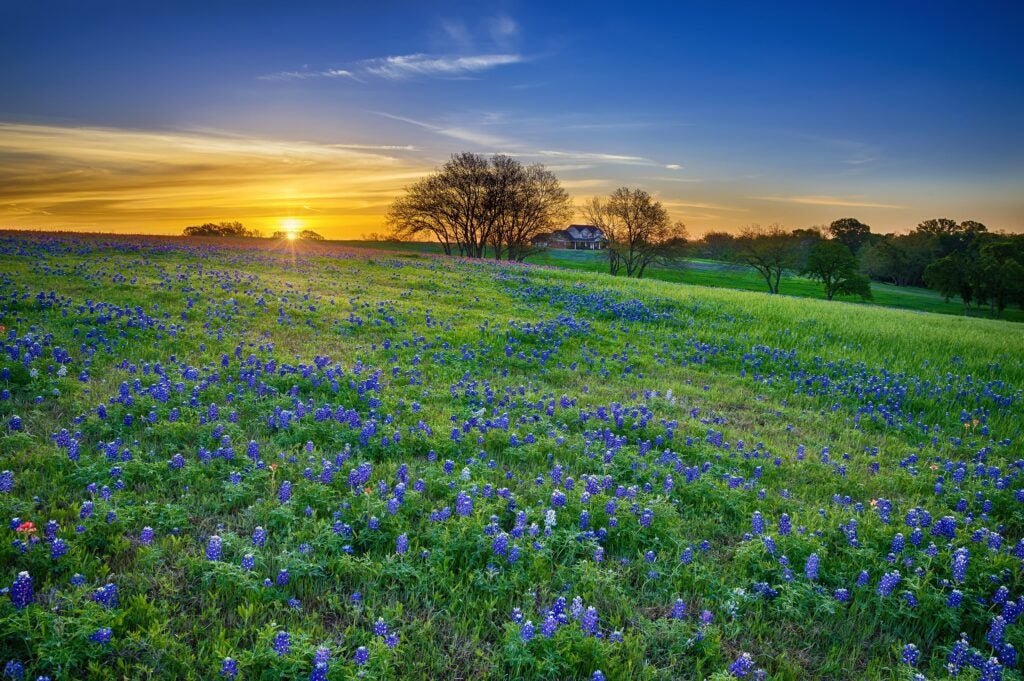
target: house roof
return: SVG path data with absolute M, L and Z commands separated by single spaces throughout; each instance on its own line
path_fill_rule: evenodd
M 572 241 L 585 241 L 590 242 L 604 240 L 603 232 L 595 226 L 589 225 L 580 225 L 574 224 L 569 226 L 564 230 Z

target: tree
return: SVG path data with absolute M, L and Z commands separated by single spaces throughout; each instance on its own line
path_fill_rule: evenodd
M 553 174 L 541 165 L 525 167 L 518 161 L 507 156 L 496 155 L 489 159 L 478 154 L 463 153 L 455 155 L 433 174 L 407 188 L 406 193 L 392 204 L 388 214 L 388 222 L 395 238 L 412 239 L 431 234 L 450 256 L 456 247 L 460 255 L 480 258 L 490 246 L 496 258 L 523 259 L 533 252 L 534 237 L 553 228 L 570 215 L 570 199 Z
M 832 222 L 828 228 L 828 233 L 831 238 L 845 245 L 852 253 L 856 254 L 870 237 L 870 227 L 855 218 L 842 218 Z
M 922 221 L 913 232 L 917 233 L 938 236 L 946 234 L 953 234 L 957 232 L 959 227 L 955 220 L 944 218 L 938 218 Z
M 752 225 L 742 230 L 736 241 L 735 259 L 757 271 L 766 281 L 770 293 L 778 294 L 782 274 L 786 269 L 794 267 L 798 263 L 799 253 L 797 238 L 785 231 L 777 222 L 764 229 L 758 225 Z
M 541 165 L 524 166 L 508 157 L 495 157 L 494 166 L 497 176 L 494 189 L 499 201 L 495 224 L 490 237 L 495 259 L 500 259 L 503 255 L 510 261 L 522 262 L 525 258 L 539 250 L 534 244 L 536 237 L 555 228 L 569 220 L 572 214 L 571 199 L 554 174 Z
M 641 278 L 649 265 L 656 262 L 666 265 L 677 265 L 684 254 L 687 237 L 684 225 L 680 222 L 672 223 L 662 204 L 656 201 L 645 190 L 623 187 L 616 190 L 607 199 L 595 198 L 582 210 L 586 219 L 601 230 L 608 241 L 607 253 L 610 271 L 613 275 L 624 269 L 626 276 Z
M 244 227 L 242 223 L 233 220 L 233 222 L 207 223 L 196 225 L 186 227 L 183 232 L 185 236 L 205 236 L 228 237 L 260 237 L 261 233 L 257 230 L 251 230 Z
M 288 239 L 311 240 L 320 241 L 325 240 L 323 236 L 316 232 L 311 230 L 302 230 L 301 232 L 287 231 L 275 231 L 272 235 L 271 239 Z
M 903 236 L 888 235 L 876 241 L 870 242 L 862 248 L 861 257 L 862 269 L 874 279 L 891 282 L 898 286 L 922 285 L 925 268 L 934 259 L 936 251 L 935 237 L 926 233 L 914 232 Z
M 870 283 L 867 277 L 859 272 L 857 259 L 846 245 L 834 239 L 819 241 L 810 246 L 803 273 L 813 279 L 822 282 L 827 300 L 831 301 L 836 294 L 858 295 L 865 299 L 871 299 Z
M 960 297 L 964 305 L 965 313 L 970 304 L 974 299 L 978 283 L 978 274 L 976 270 L 976 260 L 959 253 L 954 253 L 934 261 L 925 268 L 924 275 L 924 281 L 929 287 L 938 291 L 945 297 L 947 301 L 955 295 Z
M 984 244 L 979 250 L 977 273 L 978 282 L 977 286 L 979 302 L 988 302 L 992 317 L 1001 317 L 1003 311 L 1012 300 L 1020 301 L 1024 295 L 1024 264 L 1018 260 L 1017 249 L 1011 241 L 1001 240 Z
M 731 233 L 711 231 L 705 234 L 700 241 L 696 243 L 696 252 L 702 257 L 714 260 L 727 260 L 733 254 L 735 238 Z

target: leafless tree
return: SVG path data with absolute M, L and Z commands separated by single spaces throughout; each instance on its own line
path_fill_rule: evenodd
M 549 231 L 568 218 L 571 212 L 569 198 L 553 174 L 540 165 L 525 167 L 518 160 L 498 154 L 489 159 L 477 154 L 463 153 L 455 155 L 436 172 L 411 186 L 390 208 L 388 221 L 394 235 L 406 239 L 432 234 L 450 256 L 454 247 L 462 255 L 479 258 L 490 248 L 495 257 L 521 261 L 533 252 L 533 239 L 544 231 Z
M 779 224 L 775 223 L 765 228 L 756 225 L 752 225 L 742 230 L 736 242 L 736 258 L 741 262 L 753 268 L 766 280 L 770 293 L 777 294 L 779 290 L 780 279 L 784 271 L 799 265 L 801 252 L 800 236 L 785 231 Z
M 616 190 L 607 199 L 595 198 L 583 209 L 584 217 L 593 225 L 601 229 L 608 241 L 607 251 L 610 273 L 616 274 L 623 270 L 627 276 L 641 277 L 648 266 L 656 262 L 667 265 L 681 262 L 686 242 L 685 226 L 680 222 L 672 223 L 665 208 L 644 190 L 623 187 Z

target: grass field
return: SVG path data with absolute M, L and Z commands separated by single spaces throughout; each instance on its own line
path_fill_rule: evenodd
M 747 267 L 710 260 L 693 259 L 686 262 L 682 269 L 651 268 L 644 276 L 655 280 L 759 292 L 766 292 L 766 283 L 762 277 Z M 872 282 L 873 300 L 864 302 L 855 296 L 838 296 L 836 300 L 905 309 L 965 316 L 964 306 L 956 299 L 949 301 L 933 290 L 915 287 L 899 287 L 894 285 Z M 529 263 L 593 272 L 608 272 L 607 258 L 601 252 L 551 249 L 529 258 Z M 342 241 L 337 243 L 352 248 L 370 248 L 391 250 L 408 253 L 442 253 L 440 245 L 432 243 L 403 243 L 371 241 Z M 781 294 L 790 296 L 825 299 L 821 283 L 791 273 L 782 279 Z M 1002 318 L 1008 321 L 1024 322 L 1024 311 L 1013 306 L 1004 311 Z M 988 308 L 969 308 L 967 316 L 989 318 Z
M 1024 326 L 1006 322 L 649 280 L 636 281 L 580 270 L 480 263 L 318 244 L 9 235 L 0 237 L 0 513 L 5 519 L 0 557 L 0 665 L 29 679 L 616 679 L 1021 679 L 1024 535 Z M 682 274 L 685 282 L 737 281 L 746 274 L 694 267 Z

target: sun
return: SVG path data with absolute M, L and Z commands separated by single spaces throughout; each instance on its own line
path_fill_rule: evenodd
M 298 238 L 301 227 L 301 221 L 293 218 L 283 219 L 281 223 L 282 231 L 284 231 L 287 239 L 293 241 Z

